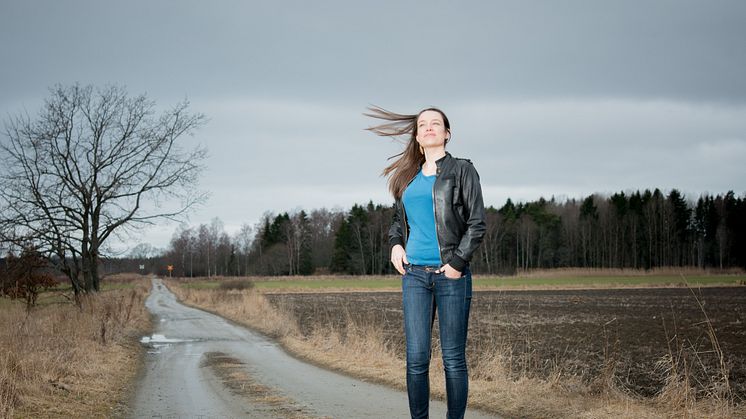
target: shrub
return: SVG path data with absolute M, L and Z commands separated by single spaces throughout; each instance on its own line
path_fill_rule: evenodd
M 46 271 L 48 263 L 39 253 L 32 249 L 24 249 L 20 256 L 16 256 L 11 253 L 9 253 L 5 261 L 5 266 L 0 272 L 0 296 L 6 296 L 12 299 L 24 299 L 28 308 L 35 305 L 39 292 L 43 289 L 51 288 L 56 286 L 56 282 L 50 273 Z
M 253 281 L 245 279 L 234 279 L 230 280 L 221 282 L 219 288 L 223 290 L 244 290 L 253 289 L 254 285 Z

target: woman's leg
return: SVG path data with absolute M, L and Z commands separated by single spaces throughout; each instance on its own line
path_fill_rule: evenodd
M 443 275 L 438 275 L 435 287 L 435 299 L 438 312 L 441 346 L 446 379 L 446 385 L 448 412 L 447 419 L 458 419 L 463 418 L 466 407 L 468 395 L 468 374 L 465 354 L 472 289 L 471 272 L 466 268 L 461 278 L 457 280 L 448 279 Z
M 431 352 L 431 332 L 434 315 L 434 308 L 432 274 L 408 267 L 402 281 L 402 291 L 404 326 L 406 339 L 407 387 L 411 418 L 416 419 L 427 418 L 429 409 L 429 368 Z

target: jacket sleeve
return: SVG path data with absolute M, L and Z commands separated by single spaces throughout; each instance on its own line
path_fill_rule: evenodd
M 482 241 L 486 230 L 485 213 L 479 176 L 473 165 L 469 162 L 463 169 L 461 176 L 461 189 L 467 228 L 454 252 L 453 258 L 448 262 L 456 271 L 462 271 L 471 259 L 474 253 Z
M 393 208 L 394 212 L 392 219 L 392 223 L 389 232 L 389 243 L 391 248 L 398 244 L 402 246 L 405 246 L 403 229 L 407 227 L 404 226 L 404 220 L 401 219 L 401 200 L 397 199 L 394 204 Z

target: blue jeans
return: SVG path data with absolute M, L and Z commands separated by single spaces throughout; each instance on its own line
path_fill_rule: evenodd
M 436 311 L 438 316 L 440 337 L 446 381 L 448 419 L 464 418 L 468 394 L 468 376 L 465 351 L 472 290 L 471 274 L 467 266 L 459 279 L 448 279 L 443 273 L 435 274 L 433 267 L 424 267 L 412 265 L 405 265 L 405 274 L 402 279 L 402 290 L 404 325 L 406 338 L 407 385 L 410 413 L 413 419 L 428 418 L 429 410 L 429 369 L 431 354 L 431 334 Z

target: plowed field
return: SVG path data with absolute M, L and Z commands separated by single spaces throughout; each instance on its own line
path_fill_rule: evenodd
M 702 393 L 712 391 L 723 371 L 727 372 L 731 389 L 738 402 L 746 399 L 746 286 L 696 289 L 677 288 L 526 291 L 474 291 L 467 354 L 472 360 L 486 353 L 499 351 L 507 361 L 512 375 L 544 377 L 559 373 L 579 376 L 588 382 L 611 373 L 617 386 L 643 396 L 653 396 L 662 390 L 671 365 L 690 374 L 692 386 Z M 390 346 L 404 358 L 404 343 L 401 310 L 401 293 L 320 293 L 267 295 L 272 303 L 293 313 L 304 333 L 311 333 L 313 329 L 335 327 L 344 332 L 348 322 L 380 325 Z M 717 342 L 715 346 L 708 332 L 710 325 Z

